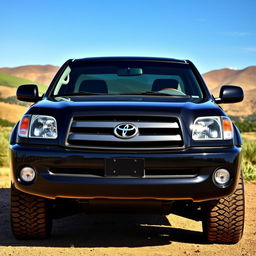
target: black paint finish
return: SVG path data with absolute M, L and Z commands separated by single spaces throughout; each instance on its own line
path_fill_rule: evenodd
M 36 86 L 28 85 L 19 88 L 17 93 L 18 99 L 37 102 L 29 108 L 26 114 L 45 115 L 53 116 L 57 120 L 58 130 L 58 139 L 48 139 L 22 138 L 17 136 L 17 124 L 13 130 L 10 140 L 10 147 L 13 178 L 12 182 L 16 188 L 24 192 L 52 199 L 60 197 L 90 199 L 98 198 L 119 199 L 140 199 L 177 200 L 190 199 L 194 201 L 204 201 L 227 196 L 234 191 L 240 173 L 241 151 L 241 137 L 238 130 L 234 125 L 234 139 L 228 140 L 192 141 L 191 126 L 196 118 L 202 116 L 226 116 L 225 112 L 217 105 L 215 100 L 210 94 L 202 78 L 193 64 L 189 61 L 159 58 L 95 58 L 75 60 L 69 60 L 60 68 L 43 98 L 39 100 Z M 176 98 L 147 95 L 109 95 L 103 96 L 95 95 L 79 97 L 75 97 L 70 101 L 57 101 L 51 96 L 59 78 L 67 65 L 72 62 L 80 65 L 101 62 L 118 61 L 146 61 L 156 65 L 160 62 L 169 63 L 176 63 L 189 66 L 196 76 L 204 95 L 203 99 L 192 101 L 186 98 Z M 135 150 L 114 150 L 82 148 L 75 148 L 67 145 L 67 136 L 73 116 L 84 116 L 88 117 L 103 116 L 144 116 L 161 118 L 174 117 L 180 122 L 184 145 L 178 148 L 155 150 Z M 212 174 L 218 168 L 227 168 L 231 175 L 231 181 L 226 188 L 217 188 L 212 181 Z M 36 170 L 36 179 L 32 184 L 28 185 L 18 181 L 18 174 L 23 166 L 30 166 Z M 241 100 L 241 89 L 226 87 L 221 91 L 221 98 L 223 102 L 232 102 Z M 132 163 L 136 158 L 140 163 L 122 169 L 123 165 Z M 139 173 L 132 175 L 131 171 L 137 168 Z M 118 175 L 112 173 L 117 167 Z M 113 159 L 118 159 L 116 166 Z

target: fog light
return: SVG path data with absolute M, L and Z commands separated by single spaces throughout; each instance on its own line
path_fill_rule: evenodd
M 230 174 L 228 170 L 224 169 L 219 169 L 215 171 L 213 175 L 213 178 L 216 184 L 222 186 L 226 185 L 230 180 Z
M 27 182 L 32 182 L 34 180 L 35 176 L 35 172 L 33 168 L 29 167 L 25 167 L 21 169 L 20 173 L 20 177 L 22 181 Z

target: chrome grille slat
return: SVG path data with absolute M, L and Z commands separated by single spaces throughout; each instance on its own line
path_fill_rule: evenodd
M 75 121 L 72 123 L 72 127 L 79 128 L 85 128 L 83 127 L 90 128 L 112 128 L 121 123 L 117 121 L 112 122 L 102 121 L 97 122 L 93 121 L 94 122 L 86 121 Z M 168 123 L 150 122 L 131 122 L 139 128 L 166 128 L 175 129 L 179 128 L 179 126 L 177 122 Z
M 175 117 L 145 116 L 75 116 L 71 122 L 69 131 L 67 136 L 66 145 L 68 147 L 91 149 L 128 150 L 161 150 L 182 148 L 184 144 L 179 120 Z M 120 137 L 114 134 L 114 128 L 121 124 L 130 124 L 136 126 L 138 129 L 138 133 L 135 137 L 127 138 L 117 138 Z
M 171 140 L 169 141 L 180 141 L 182 140 L 180 135 L 169 135 L 149 136 L 138 136 L 128 139 L 121 139 L 116 137 L 112 135 L 101 135 L 81 134 L 70 134 L 69 139 L 69 140 L 92 141 L 99 141 L 114 142 L 118 142 L 122 143 L 127 142 L 144 142 L 144 141 L 148 142 L 152 142 L 159 141 L 159 142 Z

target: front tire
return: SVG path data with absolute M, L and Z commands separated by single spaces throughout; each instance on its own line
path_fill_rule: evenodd
M 203 230 L 204 234 L 209 242 L 216 243 L 234 244 L 238 242 L 242 237 L 244 225 L 244 215 L 245 211 L 244 198 L 244 187 L 243 178 L 241 174 L 239 182 L 233 194 L 227 197 L 217 200 L 210 201 L 206 203 L 204 211 L 205 215 L 203 222 Z
M 11 186 L 11 223 L 12 231 L 14 235 L 17 239 L 43 239 L 48 238 L 51 232 L 52 220 L 51 216 L 50 203 L 47 199 L 39 197 L 24 193 Z

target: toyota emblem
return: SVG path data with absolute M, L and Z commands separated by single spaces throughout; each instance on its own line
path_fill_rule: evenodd
M 117 125 L 114 129 L 114 133 L 116 137 L 124 139 L 127 139 L 135 137 L 138 133 L 138 129 L 135 125 L 128 123 L 124 123 Z

